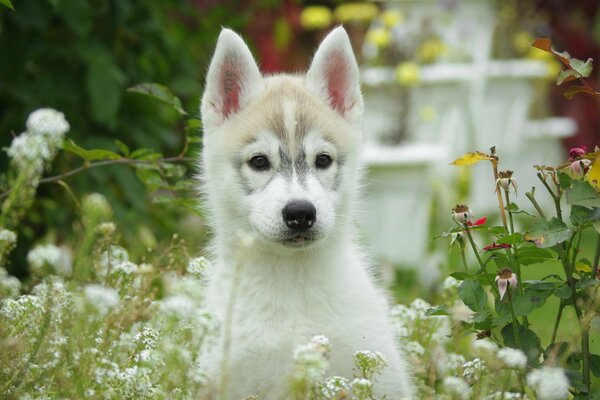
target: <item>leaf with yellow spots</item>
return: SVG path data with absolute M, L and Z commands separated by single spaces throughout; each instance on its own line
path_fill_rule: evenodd
M 485 160 L 491 160 L 492 158 L 491 156 L 482 152 L 476 151 L 478 152 L 470 152 L 463 155 L 457 159 L 452 162 L 451 165 L 460 166 L 467 166 L 472 165 L 480 161 Z
M 592 165 L 590 170 L 589 171 L 586 175 L 587 180 L 596 190 L 600 192 L 600 155 L 597 155 L 595 160 Z
M 577 261 L 575 265 L 575 270 L 580 273 L 587 273 L 592 272 L 592 269 L 590 265 L 589 264 L 589 260 L 588 263 L 587 263 L 582 260 L 578 261 Z

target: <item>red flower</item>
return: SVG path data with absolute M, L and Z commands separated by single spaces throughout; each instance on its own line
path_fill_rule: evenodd
M 587 153 L 587 146 L 583 145 L 580 145 L 580 146 L 572 148 L 569 151 L 569 157 L 570 161 L 572 161 L 576 160 Z
M 490 251 L 508 248 L 512 248 L 510 244 L 504 244 L 506 243 L 499 244 L 495 242 L 493 242 L 493 243 L 487 246 L 483 247 L 483 250 L 486 251 Z
M 486 223 L 487 221 L 487 217 L 484 217 L 474 222 L 468 221 L 467 220 L 467 225 L 470 227 L 474 227 L 482 225 Z

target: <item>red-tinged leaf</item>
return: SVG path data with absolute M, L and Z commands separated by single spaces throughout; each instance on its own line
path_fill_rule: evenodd
M 594 97 L 599 100 L 600 100 L 600 92 L 595 91 L 589 87 L 585 86 L 579 86 L 575 85 L 570 87 L 563 93 L 563 96 L 570 100 L 572 99 L 575 94 L 582 93 L 590 95 Z
M 467 222 L 468 226 L 479 226 L 485 224 L 487 221 L 487 217 L 484 217 L 474 222 L 470 222 L 469 220 L 468 224 Z
M 571 68 L 570 55 L 566 52 L 558 52 L 552 48 L 552 42 L 550 38 L 538 38 L 530 45 L 532 46 L 549 53 L 553 55 L 567 67 Z
M 568 69 L 560 71 L 559 75 L 558 75 L 556 84 L 558 85 L 578 79 L 582 77 L 578 72 L 572 69 Z

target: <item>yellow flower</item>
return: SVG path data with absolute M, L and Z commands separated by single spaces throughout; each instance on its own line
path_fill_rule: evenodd
M 562 64 L 558 61 L 554 59 L 550 59 L 545 62 L 547 69 L 547 77 L 553 79 L 558 76 L 558 75 L 562 69 Z
M 382 13 L 380 17 L 385 26 L 389 28 L 393 27 L 400 24 L 404 22 L 405 17 L 404 17 L 403 13 L 397 10 L 387 10 Z
M 303 27 L 310 30 L 319 29 L 327 27 L 332 23 L 333 16 L 331 10 L 324 6 L 309 6 L 304 8 L 300 16 L 300 22 Z
M 429 63 L 434 61 L 441 55 L 446 52 L 446 47 L 441 40 L 436 38 L 433 38 L 426 41 L 418 48 L 417 53 L 417 58 L 421 61 L 425 63 Z
M 513 35 L 512 42 L 512 46 L 514 51 L 519 55 L 523 55 L 527 54 L 530 48 L 530 44 L 534 41 L 534 37 L 530 33 L 526 31 L 520 31 Z
M 401 62 L 396 68 L 396 78 L 398 82 L 402 85 L 407 86 L 414 86 L 420 82 L 420 67 L 417 63 L 411 62 Z
M 338 21 L 342 23 L 349 22 L 368 22 L 372 20 L 378 13 L 378 9 L 376 5 L 367 3 L 348 3 L 339 5 L 335 10 L 335 16 Z
M 387 29 L 383 28 L 373 28 L 368 31 L 366 35 L 366 40 L 370 43 L 374 44 L 378 47 L 387 47 L 391 42 L 392 38 L 391 34 Z

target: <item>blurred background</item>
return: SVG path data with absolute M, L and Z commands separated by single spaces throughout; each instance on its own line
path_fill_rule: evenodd
M 556 48 L 580 59 L 600 59 L 600 4 L 595 0 L 394 0 L 362 3 L 282 0 L 242 1 L 180 0 L 13 0 L 16 12 L 0 7 L 0 147 L 9 147 L 13 136 L 23 131 L 27 115 L 37 108 L 50 107 L 63 111 L 72 127 L 68 137 L 84 148 L 120 149 L 116 139 L 131 149 L 152 148 L 166 156 L 179 154 L 186 139 L 185 121 L 171 107 L 125 89 L 143 82 L 154 82 L 167 86 L 180 98 L 190 118 L 197 118 L 205 71 L 222 25 L 243 34 L 265 73 L 305 71 L 317 45 L 330 28 L 342 23 L 349 32 L 360 65 L 365 103 L 365 161 L 367 169 L 361 230 L 388 283 L 406 287 L 417 280 L 426 288 L 434 283 L 442 270 L 454 270 L 453 255 L 447 252 L 448 241 L 432 239 L 451 226 L 450 207 L 467 201 L 478 216 L 497 216 L 491 174 L 488 165 L 462 169 L 447 165 L 465 151 L 497 149 L 503 169 L 513 169 L 523 193 L 536 183 L 532 164 L 555 165 L 567 159 L 566 148 L 585 143 L 591 150 L 600 140 L 600 114 L 595 104 L 583 95 L 568 102 L 554 82 L 561 67 L 551 56 L 528 46 L 537 37 L 551 37 Z M 60 185 L 46 184 L 38 188 L 38 200 L 18 228 L 19 241 L 8 270 L 22 279 L 27 276 L 26 254 L 38 242 L 70 243 L 77 211 L 75 196 L 98 191 L 110 199 L 123 243 L 134 259 L 167 245 L 174 233 L 185 239 L 190 247 L 199 253 L 209 237 L 200 209 L 194 205 L 195 192 L 183 184 L 177 195 L 181 202 L 164 202 L 150 192 L 147 183 L 134 168 L 116 165 L 87 171 L 67 179 L 71 191 Z M 82 164 L 76 156 L 62 152 L 49 175 L 61 174 Z M 176 179 L 190 180 L 196 168 L 192 163 L 177 171 Z M 9 165 L 5 152 L 0 153 L 0 171 Z M 588 82 L 598 88 L 598 75 L 595 70 Z M 201 138 L 201 126 L 190 134 Z M 523 194 L 516 201 L 527 207 Z M 192 144 L 192 153 L 197 152 L 201 144 Z

